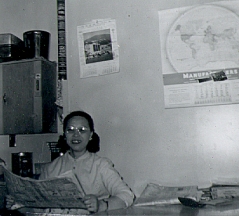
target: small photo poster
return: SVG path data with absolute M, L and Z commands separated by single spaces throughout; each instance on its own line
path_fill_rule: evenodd
M 79 53 L 80 71 L 80 78 L 85 78 L 90 77 L 110 74 L 114 73 L 119 72 L 119 53 L 117 39 L 116 25 L 116 21 L 112 19 L 105 19 L 101 20 L 94 20 L 84 25 L 77 26 L 77 33 Z

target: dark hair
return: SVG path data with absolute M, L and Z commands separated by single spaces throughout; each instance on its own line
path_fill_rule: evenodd
M 65 139 L 65 132 L 68 121 L 72 118 L 76 116 L 84 117 L 88 122 L 90 129 L 91 132 L 93 132 L 91 139 L 91 141 L 90 139 L 86 148 L 89 152 L 95 153 L 99 151 L 100 149 L 100 138 L 96 132 L 95 133 L 94 127 L 94 123 L 92 117 L 87 113 L 83 111 L 75 111 L 70 113 L 64 118 L 63 125 L 63 136 Z M 65 143 L 66 145 L 66 142 Z M 69 150 L 69 147 L 68 148 Z

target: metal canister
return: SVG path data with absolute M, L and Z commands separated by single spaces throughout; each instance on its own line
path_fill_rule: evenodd
M 32 177 L 33 175 L 33 165 L 32 156 L 32 152 L 21 152 L 17 153 L 12 153 L 12 171 L 13 173 L 23 177 Z
M 36 58 L 43 57 L 48 60 L 49 54 L 50 37 L 50 33 L 45 31 L 39 30 L 31 30 L 33 31 L 28 31 L 23 33 L 24 44 L 26 49 L 27 49 L 28 54 L 28 58 Z

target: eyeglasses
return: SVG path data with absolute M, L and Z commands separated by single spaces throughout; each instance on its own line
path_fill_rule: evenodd
M 83 126 L 78 128 L 76 127 L 71 126 L 71 127 L 66 128 L 66 133 L 68 134 L 72 134 L 76 133 L 76 131 L 81 134 L 83 134 L 87 132 L 88 131 L 90 130 L 88 128 Z

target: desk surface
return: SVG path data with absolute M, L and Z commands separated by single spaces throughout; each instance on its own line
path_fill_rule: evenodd
M 152 215 L 175 216 L 239 216 L 239 199 L 236 199 L 231 202 L 226 204 L 221 204 L 216 206 L 208 205 L 202 208 L 192 208 L 184 206 L 180 204 L 171 205 L 159 206 L 133 206 L 129 208 L 125 209 L 112 210 L 107 212 L 100 212 L 94 215 L 142 215 L 146 216 L 148 215 Z

